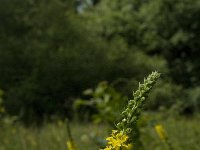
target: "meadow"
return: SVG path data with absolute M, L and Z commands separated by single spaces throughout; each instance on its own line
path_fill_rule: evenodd
M 200 66 L 199 62 L 200 50 L 200 0 L 86 0 L 11 0 L 0 0 L 0 127 L 0 150 L 104 150 L 199 150 L 200 144 Z
M 199 150 L 200 145 L 199 141 L 200 137 L 200 116 L 190 117 L 185 117 L 181 116 L 175 117 L 167 117 L 163 114 L 145 113 L 141 120 L 144 120 L 140 124 L 141 136 L 141 140 L 143 144 L 145 150 L 163 150 L 166 148 L 164 143 L 161 141 L 156 133 L 152 124 L 152 120 L 157 119 L 164 126 L 174 150 Z M 67 150 L 66 144 L 67 138 L 66 123 L 60 120 L 52 123 L 44 123 L 44 125 L 39 128 L 37 127 L 25 127 L 20 124 L 16 124 L 4 126 L 1 126 L 0 131 L 0 150 Z M 101 142 L 105 142 L 104 140 L 106 136 L 110 133 L 110 127 L 105 124 L 95 124 L 74 121 L 70 123 L 72 135 L 78 150 L 96 150 L 100 149 Z

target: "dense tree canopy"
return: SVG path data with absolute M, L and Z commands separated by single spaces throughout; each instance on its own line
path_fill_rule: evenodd
M 199 84 L 200 66 L 198 61 L 200 54 L 200 45 L 199 41 L 200 29 L 200 4 L 199 0 L 134 0 L 98 0 L 84 6 L 84 10 L 78 11 L 78 6 L 75 1 L 53 0 L 28 0 L 14 0 L 11 2 L 7 0 L 0 0 L 0 85 L 6 94 L 6 106 L 10 114 L 17 114 L 25 119 L 29 119 L 56 114 L 61 114 L 70 116 L 71 106 L 74 97 L 79 96 L 82 90 L 89 87 L 93 87 L 102 80 L 106 80 L 112 83 L 117 83 L 122 80 L 127 82 L 116 86 L 125 94 L 130 94 L 126 87 L 134 87 L 137 80 L 141 78 L 153 70 L 158 70 L 164 74 L 163 83 L 169 93 L 173 89 L 178 93 L 185 91 L 190 92 L 193 87 L 198 89 Z M 151 108 L 155 109 L 160 105 L 157 101 L 159 95 L 167 95 L 161 90 L 157 90 L 152 97 L 154 103 Z M 162 102 L 171 105 L 171 99 L 178 99 L 178 97 L 168 93 L 168 98 L 170 102 Z

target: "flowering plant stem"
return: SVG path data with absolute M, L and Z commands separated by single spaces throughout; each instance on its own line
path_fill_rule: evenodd
M 143 149 L 142 147 L 142 143 L 140 142 L 139 129 L 137 125 L 137 120 L 140 118 L 141 112 L 143 109 L 144 104 L 145 104 L 149 93 L 159 78 L 161 74 L 156 71 L 150 74 L 147 78 L 145 78 L 143 83 L 141 85 L 139 82 L 139 87 L 137 91 L 133 92 L 133 100 L 129 100 L 127 106 L 121 115 L 121 121 L 116 125 L 117 129 L 118 130 L 113 130 L 112 135 L 105 140 L 109 141 L 107 147 L 103 150 L 121 150 L 119 149 L 126 150 L 130 150 L 134 147 L 134 150 L 139 150 Z M 118 138 L 120 137 L 127 137 L 125 138 Z M 130 147 L 128 146 L 131 145 Z
M 69 122 L 68 118 L 66 121 L 67 129 L 68 139 L 66 143 L 66 145 L 68 149 L 69 150 L 77 150 L 76 146 L 72 137 L 71 131 L 69 123 Z

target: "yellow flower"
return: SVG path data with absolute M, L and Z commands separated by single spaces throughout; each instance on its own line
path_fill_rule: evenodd
M 127 139 L 128 141 L 128 136 L 126 135 L 121 131 L 120 132 L 117 130 L 113 130 L 111 136 L 105 139 L 108 141 L 108 146 L 102 150 L 120 150 L 122 148 L 125 150 L 127 150 L 129 146 L 128 147 Z
M 76 150 L 76 148 L 74 142 L 72 140 L 68 140 L 66 144 L 68 149 L 69 150 Z
M 107 146 L 107 147 L 102 150 L 112 150 L 112 147 L 111 146 Z
M 165 130 L 162 125 L 158 124 L 155 126 L 155 129 L 157 133 L 161 140 L 166 141 L 168 139 L 167 134 Z

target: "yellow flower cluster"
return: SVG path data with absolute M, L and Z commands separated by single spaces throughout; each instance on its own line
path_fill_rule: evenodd
M 117 130 L 112 130 L 112 133 L 110 137 L 106 138 L 106 139 L 108 142 L 108 146 L 102 150 L 129 150 L 132 146 L 132 145 L 127 143 L 128 137 L 129 136 L 125 135 L 121 130 L 120 132 Z
M 155 126 L 155 129 L 157 133 L 161 140 L 166 141 L 167 141 L 168 137 L 167 138 L 167 134 L 165 130 L 162 125 L 158 124 Z

